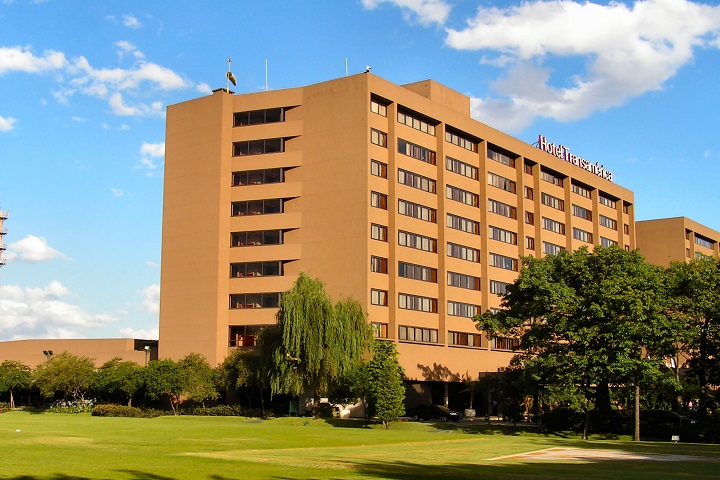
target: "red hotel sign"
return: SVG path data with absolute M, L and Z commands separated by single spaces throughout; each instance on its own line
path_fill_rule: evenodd
M 544 135 L 539 135 L 537 144 L 538 148 L 565 161 L 581 168 L 609 181 L 613 181 L 613 175 L 611 171 L 605 169 L 604 166 L 597 163 L 594 164 L 589 161 L 570 152 L 570 151 L 566 146 L 549 143 Z

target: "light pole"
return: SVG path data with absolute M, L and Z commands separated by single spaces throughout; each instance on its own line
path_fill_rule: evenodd
M 148 344 L 144 347 L 145 355 L 145 366 L 147 366 L 151 348 Z

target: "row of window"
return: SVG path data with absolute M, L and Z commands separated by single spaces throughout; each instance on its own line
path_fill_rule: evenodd
M 399 109 L 397 115 L 398 122 L 427 134 L 434 136 L 435 134 L 435 125 L 431 123 L 417 114 L 404 110 Z
M 268 108 L 270 109 L 265 109 L 241 112 L 237 112 L 233 114 L 233 126 L 236 127 L 281 122 L 285 121 L 285 108 Z
M 233 278 L 252 277 L 267 276 L 279 276 L 283 275 L 283 261 L 264 261 L 262 262 L 253 262 L 231 263 L 230 266 L 230 276 Z
M 268 169 L 232 172 L 232 186 L 239 186 L 256 185 L 278 183 L 284 182 L 284 169 L 280 168 L 274 168 Z
M 234 216 L 257 215 L 274 214 L 283 213 L 284 199 L 264 199 L 262 200 L 255 200 L 232 202 L 231 205 L 231 215 Z

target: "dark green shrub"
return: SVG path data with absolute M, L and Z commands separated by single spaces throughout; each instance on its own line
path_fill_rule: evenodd
M 0 403 L 0 414 L 10 411 L 10 407 L 8 403 Z
M 218 405 L 216 406 L 204 408 L 196 406 L 181 409 L 178 414 L 183 415 L 206 416 L 236 416 L 253 417 L 266 418 L 273 415 L 267 410 L 264 414 L 261 409 L 244 407 L 239 405 Z
M 92 416 L 109 417 L 147 418 L 153 418 L 161 416 L 165 414 L 165 412 L 152 409 L 142 409 L 123 405 L 107 404 L 103 404 L 97 405 L 92 409 Z

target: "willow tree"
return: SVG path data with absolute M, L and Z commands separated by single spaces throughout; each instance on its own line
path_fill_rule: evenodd
M 290 290 L 282 294 L 277 317 L 277 329 L 266 329 L 261 336 L 261 351 L 267 367 L 266 380 L 272 392 L 298 396 L 310 390 L 316 399 L 328 393 L 332 384 L 351 370 L 360 360 L 371 338 L 371 331 L 361 305 L 353 299 L 344 299 L 335 303 L 327 296 L 323 283 L 302 273 Z

